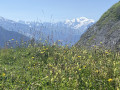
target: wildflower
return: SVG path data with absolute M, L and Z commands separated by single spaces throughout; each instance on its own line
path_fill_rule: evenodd
M 59 40 L 58 40 L 59 42 L 61 41 Z
M 85 64 L 83 67 L 84 68 L 86 68 Z
M 33 60 L 35 57 L 32 57 Z
M 52 78 L 51 81 L 52 83 L 54 80 L 54 78 Z
M 52 71 L 50 71 L 50 74 L 52 74 Z
M 77 71 L 74 72 L 77 73 Z
M 25 84 L 25 82 L 21 82 L 24 84 Z
M 81 71 L 81 69 L 78 70 Z
M 5 73 L 3 73 L 2 75 L 4 78 L 5 74 Z
M 98 73 L 100 71 L 96 70 L 95 72 Z
M 80 58 L 81 58 L 81 56 L 77 56 Z
M 41 52 L 42 55 L 44 52 Z
M 108 54 L 107 50 L 105 53 Z
M 12 40 L 14 40 L 13 38 Z
M 44 79 L 48 78 L 48 77 L 47 75 Z
M 112 81 L 111 77 L 109 80 L 108 78 L 108 82 L 111 82 Z
M 95 48 L 98 46 L 94 45 Z
M 64 57 L 64 61 L 66 58 L 67 57 Z
M 62 81 L 66 80 L 64 79 L 66 78 L 62 78 Z
M 102 44 L 102 42 L 99 43 Z

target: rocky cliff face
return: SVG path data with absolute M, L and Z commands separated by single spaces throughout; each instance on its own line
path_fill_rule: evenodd
M 117 3 L 111 7 L 108 11 L 104 13 L 102 17 L 100 18 L 98 22 L 93 25 L 89 28 L 88 28 L 87 32 L 82 35 L 80 39 L 76 45 L 77 46 L 83 46 L 90 47 L 95 45 L 99 45 L 97 46 L 102 45 L 99 43 L 103 43 L 101 44 L 108 48 L 120 48 L 120 44 L 119 46 L 120 42 L 120 2 Z

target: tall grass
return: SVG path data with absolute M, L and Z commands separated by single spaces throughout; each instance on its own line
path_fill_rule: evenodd
M 108 50 L 102 49 L 98 47 L 94 47 L 90 50 L 89 50 L 82 48 L 71 47 L 71 48 L 67 46 L 49 45 L 43 45 L 41 44 L 37 47 L 30 45 L 27 47 L 9 48 L 1 49 L 0 52 L 0 89 L 3 90 L 54 90 L 84 90 L 112 90 L 116 89 L 119 90 L 120 86 L 120 81 L 119 83 L 120 77 L 120 57 L 119 53 Z

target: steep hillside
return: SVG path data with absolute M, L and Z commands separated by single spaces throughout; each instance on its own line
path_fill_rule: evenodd
M 82 35 L 80 39 L 76 45 L 77 46 L 85 46 L 90 47 L 96 45 L 101 45 L 101 44 L 108 48 L 119 48 L 120 38 L 120 0 L 119 2 L 112 6 L 108 11 L 104 13 L 97 23 L 93 25 L 89 28 L 88 28 L 87 32 Z
M 22 40 L 25 41 L 29 40 L 29 38 L 23 35 L 13 31 L 8 31 L 4 29 L 1 27 L 0 28 L 0 47 L 3 47 L 8 40 L 10 45 L 11 44 L 17 41 L 18 43 Z

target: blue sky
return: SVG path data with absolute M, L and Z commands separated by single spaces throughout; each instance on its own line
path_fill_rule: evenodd
M 100 16 L 114 4 L 120 0 L 0 0 L 0 16 L 17 21 L 17 20 L 34 21 L 42 21 L 42 22 L 46 21 L 51 22 L 58 21 L 62 21 L 67 19 L 71 19 L 81 17 L 86 17 L 92 19 L 94 19 L 96 22 L 100 17 Z

